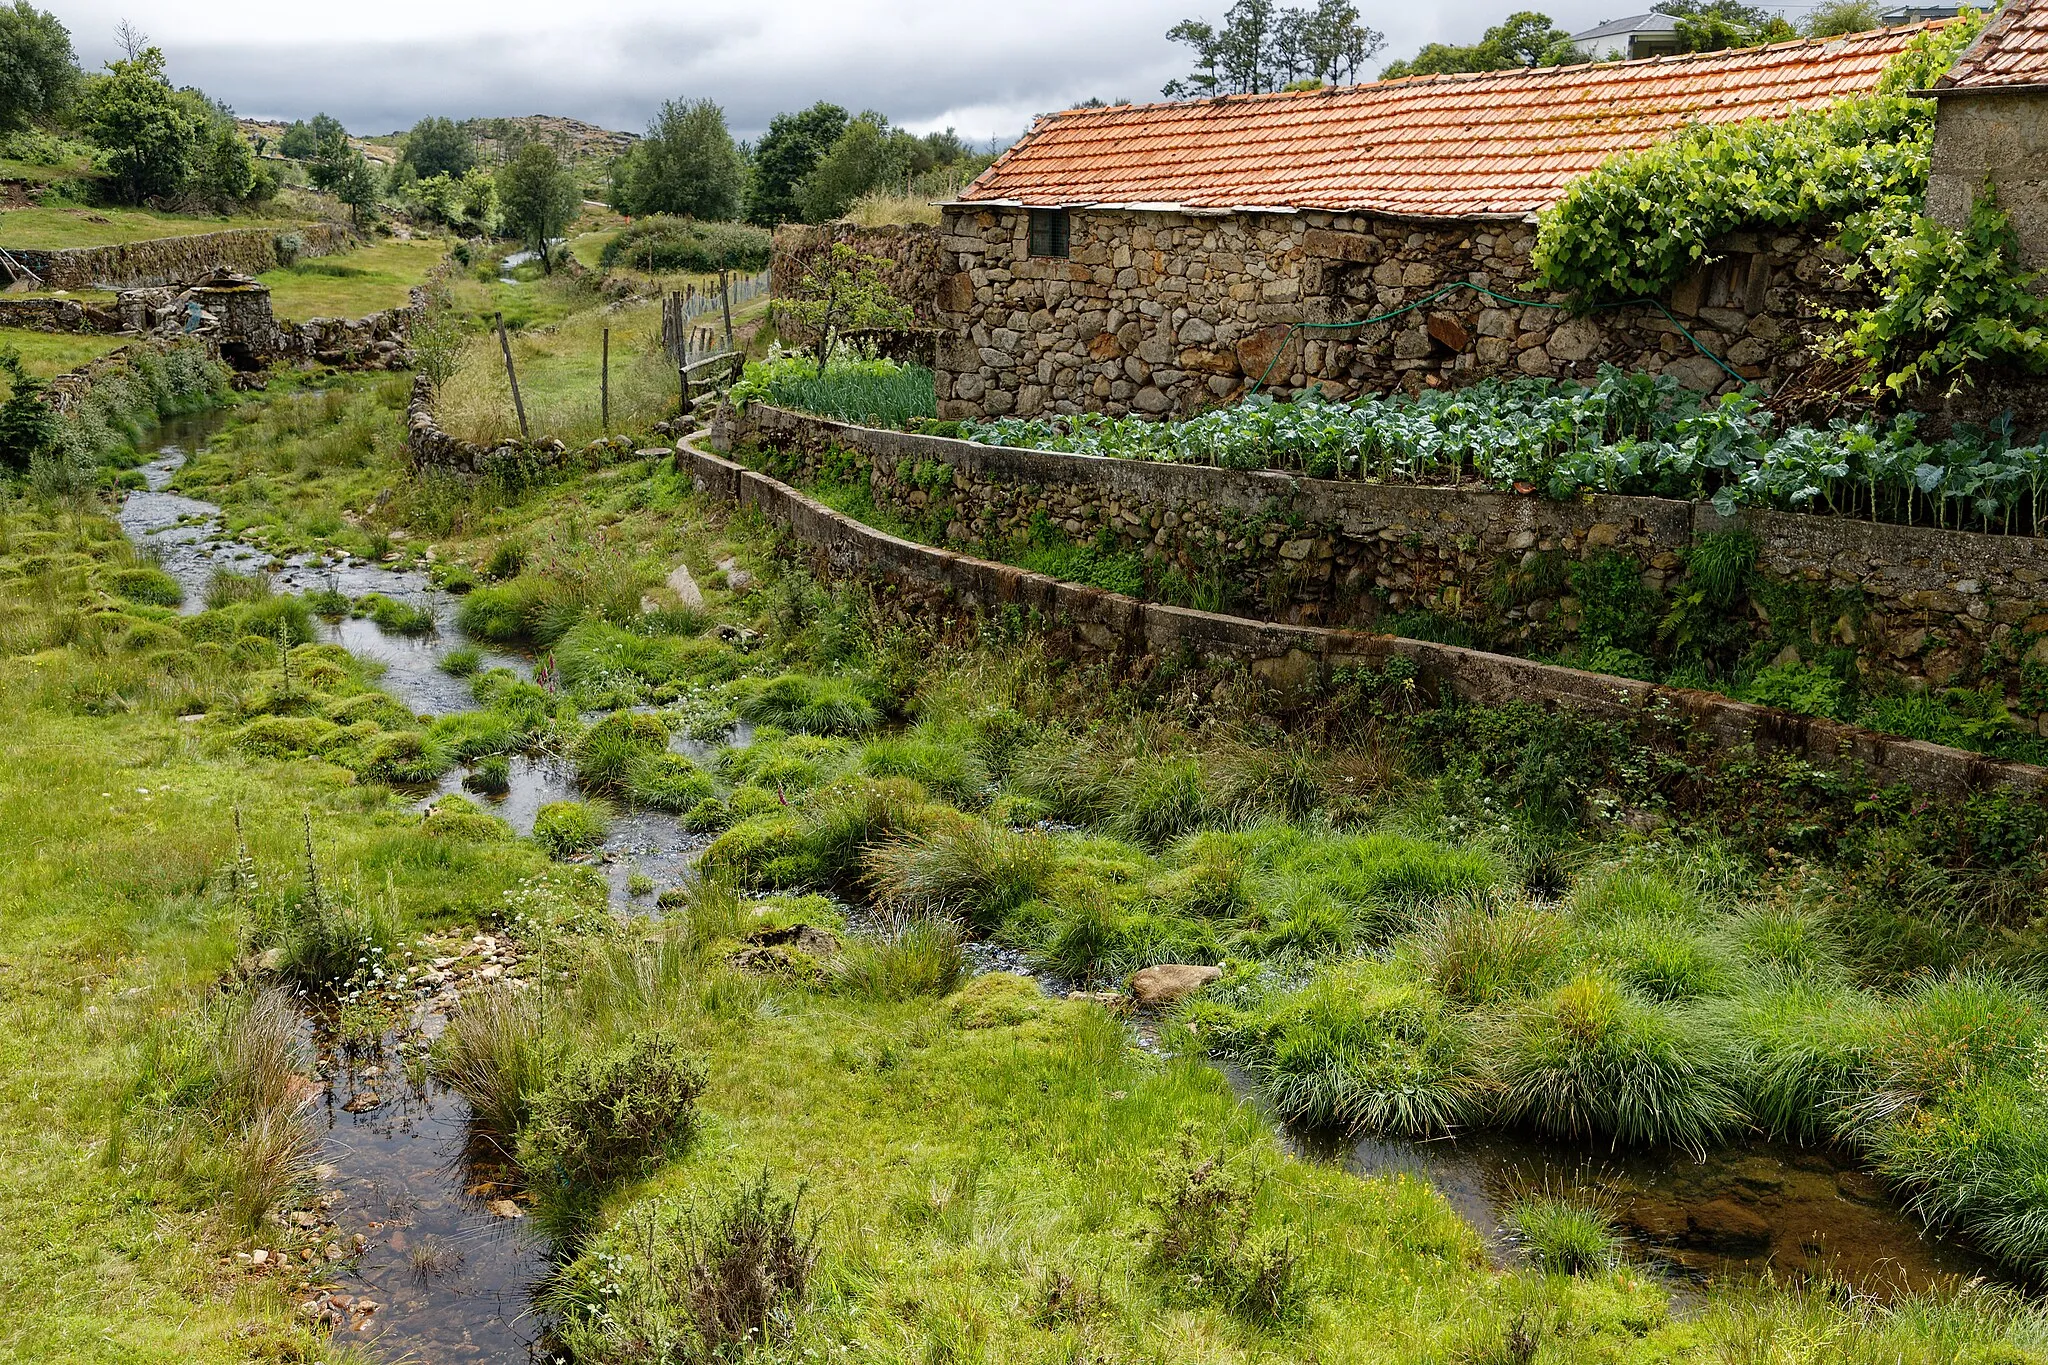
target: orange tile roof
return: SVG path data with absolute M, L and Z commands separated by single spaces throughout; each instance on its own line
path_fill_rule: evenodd
M 1075 110 L 1047 116 L 960 194 L 961 201 L 1236 210 L 1262 208 L 1352 210 L 1432 217 L 1520 216 L 1555 203 L 1571 181 L 1614 153 L 1650 146 L 1687 122 L 1734 122 L 1873 90 L 1887 62 L 1932 22 L 1829 39 L 1613 63 L 1411 78 L 1320 90 Z
M 2010 0 L 1934 86 L 1936 91 L 1968 91 L 2048 84 L 2048 6 L 2032 0 Z

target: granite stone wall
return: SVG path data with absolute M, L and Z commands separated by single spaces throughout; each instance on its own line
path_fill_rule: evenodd
M 0 326 L 53 333 L 110 334 L 122 331 L 123 321 L 117 311 L 78 300 L 65 298 L 0 298 Z
M 135 288 L 188 285 L 222 266 L 244 275 L 257 275 L 280 266 L 276 243 L 282 232 L 293 232 L 305 242 L 302 256 L 321 256 L 347 250 L 359 242 L 356 232 L 344 225 L 316 224 L 289 228 L 252 228 L 138 241 L 110 246 L 59 250 L 9 249 L 9 254 L 36 274 L 49 289 Z
M 1034 613 L 1078 655 L 1108 660 L 1137 677 L 1171 659 L 1244 667 L 1269 686 L 1281 706 L 1311 695 L 1340 667 L 1380 667 L 1396 656 L 1415 661 L 1420 686 L 1431 699 L 1455 696 L 1486 705 L 1517 701 L 1580 713 L 1628 726 L 1645 743 L 1789 751 L 1830 769 L 1859 769 L 1880 784 L 1901 783 L 1929 795 L 1948 797 L 1994 788 L 2048 796 L 2048 770 L 1740 703 L 1719 695 L 1676 689 L 1425 641 L 1230 616 L 1147 602 L 891 536 L 832 511 L 782 482 L 684 442 L 678 442 L 676 461 L 708 494 L 759 511 L 808 547 L 815 568 L 833 577 L 865 577 L 885 584 L 901 608 L 928 618 L 966 618 L 1012 608 Z
M 1075 542 L 1143 555 L 1152 578 L 1171 571 L 1193 590 L 1219 586 L 1243 609 L 1287 623 L 1367 628 L 1393 614 L 1420 609 L 1444 617 L 1485 624 L 1503 647 L 1540 646 L 1569 624 L 1576 609 L 1564 571 L 1570 563 L 1606 552 L 1633 558 L 1647 587 L 1664 593 L 1682 573 L 1681 553 L 1705 536 L 1744 525 L 1759 541 L 1758 573 L 1826 611 L 1825 644 L 1854 648 L 1864 666 L 1941 686 L 1973 669 L 2011 673 L 2025 660 L 2048 667 L 2048 541 L 1751 509 L 1724 519 L 1707 503 L 1603 495 L 1564 502 L 1486 489 L 1430 488 L 982 446 L 971 442 L 864 428 L 755 404 L 733 418 L 727 435 L 777 469 L 808 479 L 830 462 L 836 478 L 863 469 L 876 505 L 950 547 L 1005 547 L 1046 526 Z M 2048 726 L 2046 713 L 2024 717 L 2029 726 Z

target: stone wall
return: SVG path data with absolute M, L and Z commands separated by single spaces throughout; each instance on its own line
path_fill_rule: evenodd
M 1669 743 L 1674 733 L 1720 749 L 1788 750 L 1824 767 L 1861 769 L 1879 784 L 1899 783 L 1944 798 L 1994 788 L 2048 796 L 2048 770 L 1747 705 L 1713 694 L 1674 689 L 1424 641 L 1240 618 L 1151 603 L 896 538 L 833 512 L 779 481 L 703 451 L 686 440 L 677 444 L 676 464 L 714 497 L 758 510 L 812 548 L 814 563 L 831 576 L 870 576 L 890 585 L 910 609 L 942 616 L 965 616 L 1011 608 L 1032 612 L 1064 634 L 1079 654 L 1108 659 L 1140 677 L 1164 661 L 1190 656 L 1206 663 L 1241 665 L 1269 684 L 1283 705 L 1325 683 L 1338 667 L 1380 667 L 1397 655 L 1415 660 L 1420 685 L 1431 698 L 1455 696 L 1486 705 L 1519 700 L 1629 725 L 1643 742 Z
M 1154 573 L 1172 570 L 1194 588 L 1221 577 L 1237 601 L 1269 618 L 1300 624 L 1369 627 L 1391 614 L 1416 609 L 1470 621 L 1488 615 L 1503 647 L 1544 645 L 1574 608 L 1562 575 L 1533 573 L 1546 555 L 1554 566 L 1609 550 L 1636 559 L 1645 584 L 1661 592 L 1681 573 L 1680 553 L 1702 537 L 1743 524 L 1759 541 L 1758 572 L 1770 579 L 1799 586 L 1821 601 L 1854 597 L 1855 606 L 1829 612 L 1828 643 L 1854 647 L 1867 667 L 1940 684 L 1999 658 L 2048 660 L 2048 540 L 1940 530 L 1753 509 L 1723 519 L 1708 503 L 1598 495 L 1565 503 L 1492 490 L 1419 487 L 982 446 L 971 442 L 858 427 L 754 404 L 732 420 L 731 440 L 780 452 L 775 467 L 815 474 L 829 451 L 865 467 L 876 506 L 956 547 L 1003 547 L 1027 536 L 1038 518 L 1076 542 L 1143 554 Z M 1523 585 L 1505 608 L 1495 591 L 1517 574 Z
M 775 230 L 770 270 L 771 298 L 791 298 L 817 255 L 840 243 L 888 263 L 884 278 L 893 294 L 911 307 L 913 322 L 910 328 L 878 332 L 854 332 L 847 335 L 895 358 L 935 366 L 943 339 L 958 323 L 952 312 L 962 301 L 947 285 L 958 272 L 937 228 L 921 226 L 891 226 L 865 228 L 843 223 L 820 225 L 785 224 Z M 791 318 L 777 316 L 777 336 L 800 346 L 815 340 L 809 330 Z
M 2017 90 L 1949 90 L 1939 94 L 1926 206 L 1929 216 L 1957 230 L 1966 227 L 1974 199 L 1991 183 L 2017 234 L 2022 264 L 2032 271 L 2048 265 L 2048 98 L 2038 86 Z
M 18 328 L 52 333 L 109 334 L 121 331 L 124 323 L 117 311 L 73 299 L 55 298 L 0 298 L 0 327 Z
M 243 275 L 257 275 L 279 267 L 276 239 L 284 232 L 294 232 L 306 242 L 302 256 L 321 256 L 347 250 L 360 241 L 353 229 L 337 224 L 315 224 L 289 228 L 234 229 L 205 234 L 145 240 L 110 246 L 59 250 L 9 249 L 9 253 L 41 279 L 49 289 L 130 288 L 182 285 L 196 281 L 222 266 Z
M 1459 383 L 1497 374 L 1590 379 L 1602 363 L 1672 376 L 1699 392 L 1731 390 L 1747 380 L 1774 384 L 1814 360 L 1809 341 L 1827 312 L 1859 301 L 1837 281 L 1838 256 L 1811 234 L 1735 235 L 1716 245 L 1717 261 L 1673 292 L 1668 311 L 1639 303 L 1574 318 L 1563 295 L 1534 289 L 1535 227 L 1525 222 L 1409 221 L 1313 212 L 1192 216 L 1186 213 L 1072 210 L 1070 258 L 1032 258 L 1028 253 L 1028 214 L 1012 208 L 947 209 L 941 242 L 955 269 L 935 290 L 936 315 L 953 334 L 938 354 L 940 413 L 952 417 L 1087 411 L 1175 416 L 1234 400 L 1263 376 L 1267 390 L 1284 397 L 1315 385 L 1334 397 Z M 1329 324 L 1380 315 L 1430 300 L 1415 311 L 1369 328 L 1295 331 L 1294 324 Z M 1431 298 L 1451 285 L 1471 285 L 1550 306 L 1521 306 L 1463 288 Z

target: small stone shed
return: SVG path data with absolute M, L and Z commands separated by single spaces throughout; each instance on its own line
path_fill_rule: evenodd
M 1929 215 L 1957 229 L 1966 225 L 1975 199 L 1989 183 L 2009 216 L 2019 240 L 2022 263 L 2030 269 L 2048 268 L 2048 5 L 2037 0 L 2010 0 L 1930 92 L 1938 101 L 1928 197 Z
M 1809 325 L 1844 303 L 1829 250 L 1818 235 L 1745 236 L 1719 244 L 1718 261 L 1664 301 L 1711 358 L 1658 309 L 1641 305 L 1577 319 L 1563 309 L 1518 306 L 1462 288 L 1392 322 L 1346 331 L 1296 331 L 1294 324 L 1345 322 L 1402 308 L 1455 281 L 1532 299 L 1535 216 L 1611 154 L 1649 147 L 1689 122 L 1764 118 L 1874 89 L 1888 62 L 1929 24 L 1826 39 L 1596 65 L 1421 77 L 1324 90 L 1078 110 L 1047 116 L 942 211 L 943 270 L 930 283 L 947 333 L 936 361 L 940 413 L 952 417 L 1087 411 L 1176 415 L 1235 399 L 1257 380 L 1281 396 L 1315 385 L 1334 395 L 1460 382 L 1487 374 L 1591 375 L 1602 361 L 1674 376 L 1701 391 L 1784 379 L 1811 362 Z

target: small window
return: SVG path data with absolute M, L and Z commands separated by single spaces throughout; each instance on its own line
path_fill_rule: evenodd
M 1069 211 L 1065 209 L 1030 209 L 1029 254 L 1034 257 L 1067 258 L 1070 253 L 1070 224 Z

